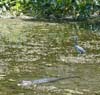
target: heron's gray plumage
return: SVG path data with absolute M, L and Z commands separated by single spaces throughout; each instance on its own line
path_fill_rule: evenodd
M 83 48 L 78 45 L 75 45 L 75 47 L 78 53 L 82 54 L 86 52 Z
M 82 54 L 86 52 L 85 49 L 78 45 L 78 41 L 77 43 L 78 37 L 76 36 L 74 37 L 75 45 L 75 49 L 76 49 L 78 53 Z

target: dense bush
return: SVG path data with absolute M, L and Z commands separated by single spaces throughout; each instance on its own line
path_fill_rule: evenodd
M 51 17 L 60 18 L 68 16 L 72 16 L 74 18 L 86 18 L 95 13 L 99 14 L 100 12 L 100 0 L 0 0 L 0 5 L 1 9 L 0 10 L 3 12 L 9 10 L 11 12 L 16 11 L 16 14 L 18 14 L 22 12 L 25 13 L 29 13 L 34 16 L 41 17 L 39 16 L 49 18 Z

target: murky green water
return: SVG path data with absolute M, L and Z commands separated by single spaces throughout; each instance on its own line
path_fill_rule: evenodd
M 67 23 L 55 23 L 41 22 L 31 21 L 13 20 L 7 19 L 9 20 L 0 19 L 0 95 L 100 95 L 100 41 L 100 24 L 99 22 L 95 23 L 91 22 L 92 23 L 73 23 L 75 22 Z M 32 80 L 41 78 L 56 77 L 65 77 L 76 76 L 74 75 L 81 77 L 79 78 L 71 78 L 63 80 L 58 81 L 53 83 L 49 83 L 37 85 L 33 85 L 32 87 L 25 89 L 27 88 L 18 87 L 17 84 L 22 80 Z M 86 49 L 86 54 L 82 55 L 78 54 L 75 49 L 74 47 L 74 43 L 73 36 L 77 36 L 76 35 L 79 37 L 78 42 L 80 46 L 84 47 L 85 51 Z

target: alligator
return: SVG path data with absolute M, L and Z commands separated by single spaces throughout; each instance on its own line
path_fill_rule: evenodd
M 72 78 L 79 78 L 79 76 L 70 76 L 72 77 L 67 77 L 57 78 L 53 77 L 55 78 L 43 78 L 35 80 L 23 80 L 19 83 L 16 85 L 24 87 L 29 87 L 33 85 L 36 85 L 46 83 L 55 82 L 59 80 L 67 79 Z

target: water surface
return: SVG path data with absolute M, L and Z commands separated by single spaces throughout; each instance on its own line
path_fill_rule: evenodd
M 25 21 L 17 19 L 12 19 L 14 20 L 8 19 L 0 19 L 0 95 L 99 95 L 100 93 L 100 65 L 99 67 L 100 61 L 100 24 L 98 21 L 97 23 L 91 22 L 83 22 L 76 23 L 72 22 L 64 23 L 56 23 L 32 21 Z M 25 88 L 19 87 L 16 85 L 22 80 L 33 80 L 42 78 L 57 77 L 67 77 L 76 76 L 74 75 L 81 77 L 79 78 L 71 78 L 59 81 L 53 83 L 49 83 L 38 85 L 33 85 L 33 86 L 29 88 Z M 78 36 L 78 44 L 83 47 L 86 51 L 86 54 L 80 55 L 82 54 L 78 54 L 74 47 L 74 43 L 73 36 Z

